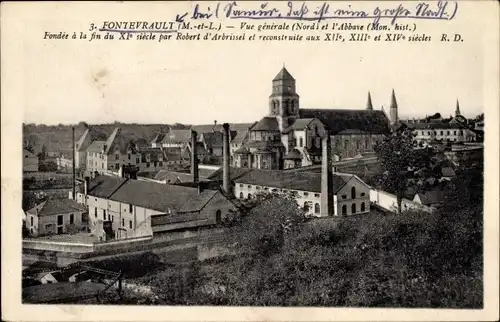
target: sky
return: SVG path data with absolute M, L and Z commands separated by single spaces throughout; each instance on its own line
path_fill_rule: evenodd
M 31 37 L 22 44 L 23 65 L 24 123 L 64 124 L 84 121 L 91 124 L 112 122 L 205 124 L 215 122 L 253 122 L 268 114 L 268 98 L 271 92 L 271 81 L 285 63 L 287 69 L 296 79 L 301 108 L 336 108 L 365 109 L 368 91 L 370 91 L 375 110 L 384 106 L 388 112 L 392 88 L 396 92 L 400 118 L 422 117 L 438 112 L 445 116 L 454 114 L 457 98 L 464 116 L 472 117 L 483 112 L 483 39 L 478 37 L 474 28 L 462 28 L 462 36 L 467 40 L 460 44 L 434 42 L 428 43 L 383 43 L 284 42 L 178 41 L 165 42 L 131 41 L 45 41 L 39 37 Z M 64 30 L 80 30 L 87 26 L 86 21 L 54 20 L 24 27 L 29 31 L 39 35 L 51 25 L 64 24 Z M 440 34 L 432 22 L 421 22 L 417 30 L 437 38 Z M 449 24 L 441 26 L 454 31 L 464 26 L 459 23 L 451 28 Z

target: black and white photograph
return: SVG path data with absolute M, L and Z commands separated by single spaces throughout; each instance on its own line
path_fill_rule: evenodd
M 2 3 L 2 28 L 7 36 L 2 43 L 2 153 L 2 236 L 2 250 L 13 247 L 1 262 L 17 269 L 1 275 L 18 287 L 21 314 L 33 314 L 23 320 L 45 319 L 31 310 L 54 307 L 100 308 L 119 313 L 130 308 L 225 308 L 384 309 L 371 317 L 367 310 L 363 320 L 384 320 L 383 312 L 398 309 L 453 310 L 457 319 L 475 319 L 467 313 L 489 312 L 482 320 L 498 319 L 498 240 L 498 47 L 498 2 L 473 4 L 465 1 L 343 2 L 172 1 L 166 2 L 75 3 Z M 272 320 L 278 315 L 230 316 L 219 311 L 209 319 Z M 91 319 L 82 313 L 51 311 L 50 320 Z M 330 315 L 296 316 L 290 310 L 286 319 L 339 319 Z M 201 310 L 196 320 L 208 320 Z M 128 318 L 147 318 L 138 313 Z

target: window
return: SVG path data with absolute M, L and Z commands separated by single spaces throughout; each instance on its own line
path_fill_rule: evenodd
M 346 199 L 348 197 L 345 195 L 340 196 L 343 198 L 341 199 Z
M 97 206 L 95 209 L 95 217 L 96 219 L 98 215 L 97 210 Z
M 130 161 L 131 157 L 131 154 L 129 152 L 128 154 L 128 158 Z
M 304 192 L 303 194 L 304 196 L 308 196 L 308 192 Z
M 217 210 L 216 213 L 216 223 L 220 223 L 221 221 L 221 210 Z
M 365 202 L 361 203 L 361 212 L 364 212 L 365 210 L 365 203 L 363 203 Z
M 347 209 L 346 205 L 343 205 L 342 208 L 342 214 L 345 215 L 347 214 Z
M 250 185 L 248 185 L 247 188 L 251 189 L 252 186 Z
M 120 168 L 120 164 L 118 163 L 117 164 L 116 162 L 115 167 L 117 170 Z
M 70 224 L 74 224 L 74 214 L 70 214 Z
M 114 221 L 114 216 L 115 215 L 111 216 L 111 220 Z
M 463 131 L 461 129 L 459 132 L 459 135 L 463 135 Z
M 356 205 L 354 202 L 351 207 L 351 211 L 353 215 L 354 214 L 356 213 Z
M 356 141 L 356 147 L 359 151 L 360 147 L 360 142 L 358 141 Z
M 350 141 L 346 140 L 344 142 L 344 148 L 347 149 L 349 144 L 349 142 Z
M 119 154 L 115 154 L 115 160 L 119 160 Z
M 316 203 L 315 206 L 315 213 L 318 214 L 320 213 L 320 207 L 319 203 Z
M 129 206 L 129 212 L 132 213 L 133 213 L 133 206 L 131 203 Z
M 364 196 L 365 196 L 365 193 L 364 192 L 359 195 Z
M 299 139 L 299 146 L 302 147 L 303 147 L 303 139 L 301 136 Z
M 240 192 L 240 199 L 243 199 L 244 197 L 244 196 L 243 192 Z
M 457 133 L 456 129 L 454 132 L 454 135 L 458 134 Z
M 103 210 L 103 220 L 106 220 L 106 210 Z
M 63 215 L 58 215 L 57 220 L 57 225 L 63 225 Z
M 148 168 L 150 167 L 150 163 L 148 161 L 146 164 L 147 169 Z
M 352 187 L 351 190 L 351 198 L 354 199 L 356 198 L 356 191 L 355 187 Z
M 30 219 L 31 225 L 29 226 L 33 226 L 34 224 L 34 219 L 32 215 Z
M 122 218 L 122 225 L 124 228 L 125 224 L 125 219 Z
M 443 131 L 440 131 L 440 135 L 443 135 Z
M 320 194 L 317 193 L 313 196 L 317 197 L 320 197 Z
M 450 131 L 447 131 L 447 135 L 451 134 L 450 133 Z
M 238 185 L 242 188 L 243 188 L 243 184 Z
M 130 220 L 129 223 L 129 228 L 132 229 L 132 220 Z
M 429 130 L 428 133 L 429 137 L 431 134 L 431 132 Z
M 159 167 L 162 167 L 163 166 L 163 162 L 161 161 L 158 162 Z
M 305 211 L 309 211 L 309 205 L 307 201 L 305 202 L 304 203 L 304 209 Z

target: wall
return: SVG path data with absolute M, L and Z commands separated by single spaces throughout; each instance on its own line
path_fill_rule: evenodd
M 361 134 L 338 134 L 332 137 L 332 152 L 338 155 L 342 158 L 354 157 L 360 153 L 367 152 L 373 152 L 373 147 L 377 140 L 381 139 L 382 135 L 372 135 L 368 133 Z M 347 140 L 347 147 L 345 144 Z
M 308 202 L 310 205 L 308 212 L 309 215 L 314 216 L 319 216 L 321 212 L 315 212 L 315 206 L 316 204 L 320 205 L 320 193 L 316 192 L 293 190 L 285 189 L 285 191 L 291 192 L 295 192 L 297 195 L 296 201 L 300 207 L 304 207 L 304 203 Z M 272 192 L 273 190 L 276 192 L 282 191 L 282 189 L 272 187 L 260 186 L 242 183 L 239 182 L 235 184 L 234 192 L 235 190 L 235 197 L 238 199 L 248 199 L 248 195 L 250 194 L 253 196 L 259 192 Z
M 57 219 L 59 215 L 63 216 L 63 224 L 58 226 L 62 226 L 63 233 L 67 233 L 66 225 L 70 224 L 70 215 L 73 214 L 74 216 L 74 220 L 73 224 L 80 229 L 82 226 L 82 211 L 76 211 L 72 212 L 50 215 L 46 215 L 40 216 L 29 214 L 27 216 L 26 226 L 33 236 L 45 235 L 50 233 L 57 234 Z M 46 225 L 51 225 L 49 224 L 53 225 L 49 228 L 46 228 Z M 33 225 L 31 225 L 31 218 L 33 218 Z
M 369 213 L 370 209 L 370 190 L 368 186 L 367 186 L 355 177 L 353 177 L 336 193 L 337 197 L 337 206 L 338 216 L 343 214 L 343 206 L 346 206 L 346 212 L 344 215 L 351 215 L 356 214 Z M 355 195 L 353 200 L 352 196 L 352 190 L 353 186 L 355 189 Z M 356 212 L 353 213 L 352 208 L 354 204 Z M 364 204 L 365 209 L 366 210 L 362 211 L 362 204 Z
M 370 191 L 370 201 L 384 209 L 394 212 L 397 212 L 397 199 L 395 195 L 389 193 L 382 190 L 372 189 Z M 410 210 L 408 209 L 420 210 L 428 212 L 432 212 L 433 208 L 423 205 L 417 203 L 410 200 L 404 198 L 401 205 L 403 210 Z

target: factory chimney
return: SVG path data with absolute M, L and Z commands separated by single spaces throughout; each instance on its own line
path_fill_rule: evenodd
M 331 164 L 330 160 L 331 156 L 331 146 L 330 137 L 327 133 L 322 139 L 322 155 L 321 178 L 321 189 L 320 208 L 322 217 L 329 216 L 333 215 L 333 183 L 333 174 L 331 170 Z
M 193 181 L 193 182 L 197 183 L 199 178 L 198 162 L 197 149 L 197 132 L 193 130 L 191 132 L 191 173 Z
M 223 127 L 223 190 L 226 195 L 228 195 L 231 193 L 230 188 L 230 172 L 229 161 L 230 157 L 229 144 L 230 137 L 229 124 L 224 122 Z
M 76 179 L 75 152 L 75 129 L 76 128 L 72 127 L 72 172 L 72 199 L 75 200 L 76 200 Z

